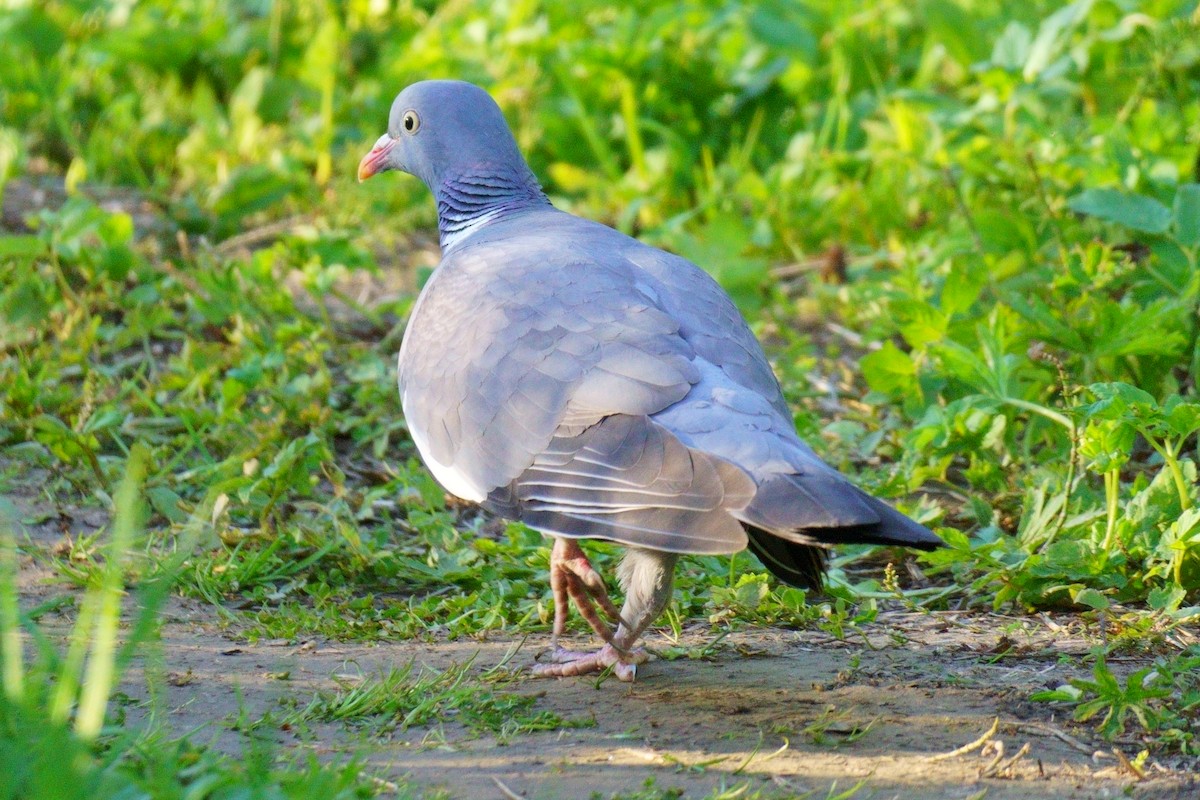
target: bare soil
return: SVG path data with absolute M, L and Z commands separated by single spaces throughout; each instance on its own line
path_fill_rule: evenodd
M 712 660 L 655 661 L 645 665 L 633 685 L 591 679 L 521 680 L 508 689 L 537 696 L 537 708 L 553 711 L 565 719 L 594 721 L 594 726 L 515 736 L 505 741 L 473 734 L 455 723 L 397 732 L 373 740 L 352 728 L 333 724 L 315 726 L 303 740 L 282 729 L 271 731 L 281 745 L 309 750 L 328 760 L 368 751 L 370 764 L 423 786 L 444 788 L 454 798 L 503 797 L 501 787 L 527 798 L 579 798 L 637 790 L 651 777 L 658 788 L 681 788 L 684 797 L 703 797 L 716 788 L 750 781 L 752 789 L 783 797 L 863 785 L 855 798 L 1116 798 L 1194 798 L 1200 796 L 1200 781 L 1152 760 L 1143 781 L 1123 770 L 1111 746 L 1091 740 L 1089 732 L 1054 719 L 1050 708 L 1026 701 L 1031 691 L 1063 681 L 1073 671 L 1059 664 L 1060 655 L 1078 654 L 1087 643 L 1072 636 L 1059 637 L 1046 621 L 1014 621 L 1002 617 L 903 613 L 869 627 L 865 641 L 838 641 L 819 633 L 761 629 L 730 635 Z M 183 603 L 163 631 L 163 650 L 174 685 L 168 686 L 171 727 L 181 731 L 206 728 L 218 746 L 235 751 L 241 746 L 229 720 L 258 718 L 291 696 L 303 704 L 317 690 L 333 688 L 335 674 L 376 673 L 410 661 L 438 670 L 474 657 L 478 672 L 501 663 L 518 641 L 358 644 L 316 641 L 237 643 L 211 623 L 212 610 Z M 985 750 L 939 758 L 979 738 L 999 719 L 999 730 Z M 513 662 L 526 664 L 548 643 L 545 637 L 530 637 Z M 997 659 L 999 628 L 1021 628 L 1000 645 L 1018 654 Z M 124 688 L 132 698 L 145 697 L 135 680 Z M 708 637 L 695 632 L 684 643 L 702 645 Z M 668 644 L 660 633 L 649 638 L 650 646 Z
M 455 721 L 381 733 L 381 726 L 322 723 L 295 729 L 279 721 L 288 711 L 353 675 L 370 676 L 407 663 L 437 671 L 471 660 L 477 674 L 508 661 L 510 668 L 529 664 L 549 645 L 547 636 L 500 636 L 484 641 L 350 643 L 323 640 L 250 642 L 210 604 L 175 598 L 163 618 L 160 646 L 128 673 L 110 713 L 130 727 L 141 724 L 150 712 L 150 684 L 165 692 L 166 727 L 232 754 L 242 753 L 246 736 L 269 737 L 284 751 L 310 754 L 329 762 L 365 758 L 369 771 L 456 798 L 604 798 L 652 785 L 698 799 L 724 786 L 770 797 L 826 797 L 862 784 L 853 797 L 964 800 L 968 798 L 1197 798 L 1200 784 L 1185 762 L 1150 758 L 1140 778 L 1121 764 L 1140 749 L 1135 738 L 1112 746 L 1028 696 L 1084 672 L 1079 659 L 1095 641 L 1074 615 L 1019 617 L 986 614 L 891 612 L 841 640 L 817 630 L 748 629 L 726 636 L 704 660 L 653 660 L 641 668 L 637 682 L 518 677 L 498 690 L 533 695 L 537 708 L 589 726 L 503 737 L 477 734 Z M 65 590 L 40 563 L 27 559 L 22 563 L 22 605 L 38 604 Z M 651 633 L 646 642 L 654 650 L 679 645 L 701 649 L 715 637 L 707 629 L 694 629 L 672 642 L 664 629 Z M 72 610 L 42 617 L 42 627 L 66 633 Z M 1148 663 L 1149 656 L 1110 661 L 1124 673 Z M 999 723 L 988 743 L 958 755 L 947 755 L 978 739 Z

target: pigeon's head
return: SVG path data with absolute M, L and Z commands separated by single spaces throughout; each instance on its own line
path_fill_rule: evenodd
M 399 170 L 418 177 L 435 191 L 445 178 L 456 178 L 466 174 L 522 173 L 528 170 L 500 109 L 488 93 L 475 85 L 461 81 L 435 80 L 415 83 L 404 89 L 392 103 L 387 131 L 360 162 L 358 176 L 360 182 L 382 171 Z

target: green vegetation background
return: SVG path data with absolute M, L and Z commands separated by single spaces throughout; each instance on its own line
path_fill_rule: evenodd
M 118 567 L 132 586 L 168 581 L 173 590 L 249 608 L 231 620 L 245 636 L 452 637 L 547 626 L 549 603 L 541 538 L 516 526 L 501 529 L 447 502 L 415 459 L 394 394 L 392 365 L 415 282 L 428 272 L 433 203 L 415 180 L 389 175 L 357 186 L 353 168 L 384 128 L 391 98 L 412 80 L 452 76 L 485 85 L 503 106 L 532 165 L 556 203 L 682 253 L 714 272 L 768 343 L 803 434 L 832 462 L 940 531 L 951 547 L 917 558 L 921 579 L 879 569 L 891 555 L 853 548 L 836 560 L 830 596 L 819 601 L 770 582 L 750 555 L 688 562 L 669 622 L 843 626 L 870 617 L 881 603 L 1077 609 L 1117 619 L 1115 647 L 1150 648 L 1191 617 L 1200 587 L 1200 508 L 1196 508 L 1196 376 L 1200 366 L 1200 38 L 1195 0 L 764 2 L 258 2 L 42 2 L 0 11 L 0 183 L 8 228 L 0 234 L 0 491 L 34 497 L 43 517 L 16 519 L 15 531 L 77 505 L 108 508 L 134 453 L 144 468 L 145 532 L 130 552 L 101 557 L 102 536 L 54 562 L 65 578 L 96 589 Z M 1199 654 L 1187 650 L 1158 672 L 1134 718 L 1167 745 L 1193 751 L 1198 693 L 1185 676 Z M 1095 685 L 1068 687 L 1055 697 L 1088 717 L 1129 701 L 1127 685 L 1088 714 L 1086 702 L 1108 697 L 1100 658 Z M 365 271 L 389 288 L 364 304 L 347 286 Z M 65 179 L 67 202 L 43 208 L 27 199 Z M 1128 714 L 1105 715 L 1106 733 L 1117 734 Z

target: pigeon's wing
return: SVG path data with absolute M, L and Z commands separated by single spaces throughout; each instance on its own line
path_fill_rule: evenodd
M 486 505 L 506 516 L 519 519 L 545 532 L 571 537 L 604 538 L 624 544 L 680 553 L 707 554 L 735 552 L 747 546 L 746 532 L 730 511 L 743 507 L 754 496 L 755 484 L 745 473 L 728 462 L 685 446 L 672 434 L 645 416 L 613 415 L 576 434 L 557 435 L 512 484 L 493 491 Z
M 655 279 L 658 289 L 656 298 L 663 308 L 679 322 L 681 335 L 691 344 L 699 358 L 717 367 L 729 381 L 764 399 L 781 419 L 790 421 L 792 413 L 759 342 L 729 296 L 709 274 L 685 258 L 631 240 L 625 257 Z
M 642 417 L 682 399 L 698 379 L 692 347 L 678 334 L 678 323 L 637 286 L 635 270 L 604 266 L 603 259 L 575 260 L 549 235 L 515 237 L 451 253 L 438 268 L 415 306 L 401 351 L 399 375 L 402 400 L 410 432 L 427 464 L 446 488 L 465 499 L 481 501 L 496 488 L 507 486 L 530 467 L 554 439 L 575 436 L 614 413 Z
M 685 402 L 654 415 L 654 420 L 671 431 L 688 445 L 732 462 L 751 475 L 759 487 L 753 499 L 738 515 L 751 529 L 751 546 L 776 573 L 796 583 L 810 583 L 820 571 L 821 555 L 807 546 L 862 542 L 893 544 L 930 548 L 942 544 L 932 532 L 862 491 L 826 464 L 796 434 L 789 409 L 763 351 L 727 294 L 704 272 L 683 258 L 635 243 L 626 256 L 656 280 L 660 305 L 680 323 L 680 334 L 693 346 L 702 375 Z M 783 544 L 768 541 L 779 536 Z

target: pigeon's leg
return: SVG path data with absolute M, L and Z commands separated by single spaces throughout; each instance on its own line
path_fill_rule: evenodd
M 644 649 L 633 647 L 644 631 L 664 610 L 671 596 L 674 567 L 678 558 L 676 554 L 630 548 L 620 566 L 618 576 L 627 596 L 621 613 L 622 621 L 611 641 L 598 651 L 591 653 L 574 653 L 557 648 L 552 657 L 553 663 L 537 665 L 533 671 L 535 675 L 547 677 L 566 677 L 598 672 L 611 666 L 616 676 L 623 681 L 633 681 L 636 677 L 636 666 L 648 660 Z
M 593 599 L 614 623 L 622 622 L 620 614 L 608 594 L 602 578 L 592 566 L 577 542 L 572 539 L 558 538 L 552 552 L 552 562 L 554 558 L 554 550 L 561 548 L 560 563 L 576 577 Z M 571 596 L 579 602 L 575 592 Z M 602 637 L 607 641 L 611 637 Z
M 566 657 L 559 653 L 566 653 L 559 644 L 559 638 L 564 633 L 569 606 L 568 597 L 573 600 L 580 614 L 602 640 L 610 644 L 613 640 L 614 631 L 600 618 L 592 601 L 597 593 L 588 588 L 588 581 L 598 582 L 603 598 L 602 605 L 612 606 L 599 575 L 592 567 L 576 541 L 556 536 L 551 552 L 550 561 L 550 580 L 555 609 L 552 635 L 553 659 Z M 614 607 L 613 616 L 619 616 Z
M 553 647 L 557 650 L 559 646 L 559 639 L 565 629 L 568 611 L 568 578 L 566 572 L 557 560 L 560 539 L 556 539 L 551 552 L 549 575 L 554 605 L 554 616 L 551 641 Z

